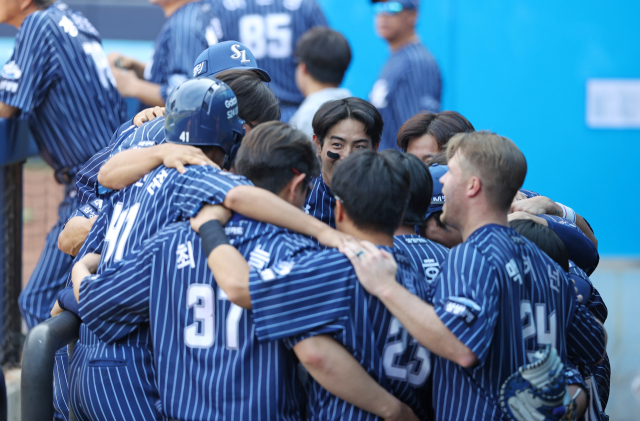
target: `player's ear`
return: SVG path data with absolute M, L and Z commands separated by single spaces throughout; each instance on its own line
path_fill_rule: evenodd
M 340 223 L 344 221 L 345 214 L 344 209 L 342 204 L 343 203 L 338 200 L 336 200 L 336 204 L 334 210 L 334 217 L 335 221 Z
M 473 176 L 469 178 L 467 185 L 467 196 L 469 197 L 473 197 L 477 196 L 482 188 L 482 183 L 478 176 Z
M 288 190 L 288 194 L 290 198 L 292 203 L 296 198 L 297 194 L 303 195 L 304 191 L 304 187 L 303 184 L 306 176 L 307 175 L 303 173 L 293 177 L 289 183 L 287 187 Z
M 322 147 L 319 139 L 314 133 L 313 138 L 313 143 L 316 148 L 318 156 L 319 155 L 321 154 Z

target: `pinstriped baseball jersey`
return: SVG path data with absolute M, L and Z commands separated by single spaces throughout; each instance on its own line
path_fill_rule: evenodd
M 501 386 L 509 375 L 528 362 L 531 355 L 543 344 L 553 344 L 565 364 L 568 357 L 578 365 L 599 361 L 604 353 L 603 330 L 584 306 L 578 304 L 573 287 L 560 267 L 534 245 L 510 228 L 490 224 L 478 229 L 462 244 L 453 248 L 441 268 L 433 305 L 436 313 L 451 332 L 477 356 L 479 362 L 474 368 L 466 369 L 446 359 L 437 357 L 433 377 L 433 398 L 437 420 L 503 419 L 498 400 Z
M 378 80 L 373 87 L 369 97 L 370 101 L 378 110 L 382 116 L 384 123 L 384 127 L 379 150 L 392 149 L 400 150 L 397 144 L 397 134 L 403 123 L 421 111 L 438 112 L 440 108 L 441 92 L 441 84 L 440 73 L 436 62 L 430 53 L 420 42 L 416 41 L 406 45 L 392 54 L 389 60 L 385 65 Z
M 442 263 L 448 255 L 449 251 L 446 247 L 417 235 L 396 235 L 394 238 L 394 247 L 402 251 L 408 258 L 411 265 L 416 272 L 423 275 L 428 285 L 430 296 L 431 297 L 435 291 L 436 286 L 435 281 L 440 271 L 440 267 Z
M 193 72 L 193 65 L 198 56 L 211 45 L 215 44 L 217 40 L 211 25 L 214 17 L 209 4 L 202 2 L 191 2 L 182 6 L 168 18 L 156 40 L 152 61 L 148 63 L 145 69 L 145 78 L 151 82 L 161 85 L 160 94 L 165 101 L 173 89 L 186 80 L 192 78 Z
M 321 174 L 313 180 L 313 187 L 304 205 L 304 210 L 306 213 L 327 224 L 333 228 L 335 228 L 334 210 L 336 200 L 329 187 L 325 182 Z M 317 243 L 320 248 L 326 248 L 319 243 Z
M 325 16 L 315 0 L 209 0 L 213 7 L 215 15 L 219 18 L 215 26 L 219 41 L 237 40 L 247 46 L 254 55 L 260 66 L 270 74 L 272 81 L 269 86 L 280 100 L 299 105 L 304 100 L 295 83 L 295 71 L 297 64 L 293 55 L 298 39 L 313 26 L 327 26 Z
M 13 54 L 0 73 L 0 101 L 21 110 L 20 118 L 27 119 L 32 133 L 45 159 L 55 170 L 80 166 L 94 154 L 106 146 L 112 134 L 126 119 L 126 104 L 115 88 L 115 81 L 106 56 L 102 48 L 100 36 L 90 22 L 80 14 L 71 10 L 63 2 L 56 2 L 44 10 L 37 11 L 26 17 L 17 34 Z
M 101 275 L 85 279 L 80 292 L 92 307 L 83 320 L 103 339 L 110 341 L 117 340 L 142 325 L 150 323 L 156 372 L 156 379 L 164 415 L 170 418 L 184 420 L 300 420 L 301 416 L 294 357 L 281 341 L 257 342 L 251 312 L 234 305 L 217 285 L 208 267 L 199 236 L 192 230 L 188 222 L 177 222 L 144 242 L 139 251 L 118 262 Z M 225 229 L 231 242 L 245 257 L 252 267 L 261 269 L 317 248 L 311 240 L 283 229 L 249 219 L 236 214 Z
M 371 296 L 362 288 L 348 259 L 333 248 L 318 253 L 308 254 L 295 261 L 291 261 L 261 270 L 252 270 L 250 277 L 250 289 L 257 337 L 263 341 L 285 338 L 290 346 L 315 335 L 330 334 L 348 350 L 380 385 L 411 407 L 420 419 L 427 419 L 430 409 L 425 405 L 428 392 L 428 382 L 431 370 L 430 353 L 409 336 L 397 319 L 390 314 L 378 299 Z M 334 396 L 311 379 L 308 389 L 309 403 L 307 420 L 376 420 L 376 416 L 353 406 Z M 426 300 L 429 288 L 421 275 L 416 274 L 402 251 L 388 247 L 382 247 L 393 254 L 398 264 L 397 280 L 410 291 Z

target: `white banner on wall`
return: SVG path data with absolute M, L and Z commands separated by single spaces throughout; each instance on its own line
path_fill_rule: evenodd
M 608 129 L 640 129 L 640 79 L 588 79 L 586 89 L 586 123 L 589 128 Z

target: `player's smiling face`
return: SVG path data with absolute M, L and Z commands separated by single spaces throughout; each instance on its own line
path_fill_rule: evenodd
M 322 163 L 322 172 L 325 183 L 329 186 L 331 185 L 331 178 L 334 166 L 340 159 L 344 159 L 352 153 L 363 150 L 373 149 L 373 144 L 371 138 L 366 134 L 364 124 L 359 121 L 351 119 L 345 119 L 334 125 L 328 132 L 322 145 L 314 135 L 314 143 L 319 152 Z
M 443 211 L 440 220 L 444 223 L 455 228 L 460 229 L 459 223 L 461 210 L 465 207 L 464 195 L 468 177 L 461 165 L 459 154 L 455 154 L 448 162 L 449 171 L 440 178 L 440 181 L 443 185 L 442 192 L 445 196 L 445 202 L 443 206 Z
M 436 155 L 441 152 L 438 144 L 436 139 L 433 135 L 429 134 L 425 134 L 425 135 L 418 137 L 413 138 L 409 140 L 407 147 L 407 152 L 417 157 L 426 163 Z

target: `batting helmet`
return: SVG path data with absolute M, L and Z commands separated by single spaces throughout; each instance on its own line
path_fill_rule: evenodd
M 239 148 L 233 146 L 239 145 L 244 134 L 243 121 L 238 116 L 238 105 L 236 96 L 226 84 L 217 79 L 200 79 L 188 80 L 173 90 L 166 102 L 165 125 L 166 141 L 173 143 L 203 146 L 216 146 L 224 150 L 227 155 L 227 161 L 233 160 L 231 154 Z

